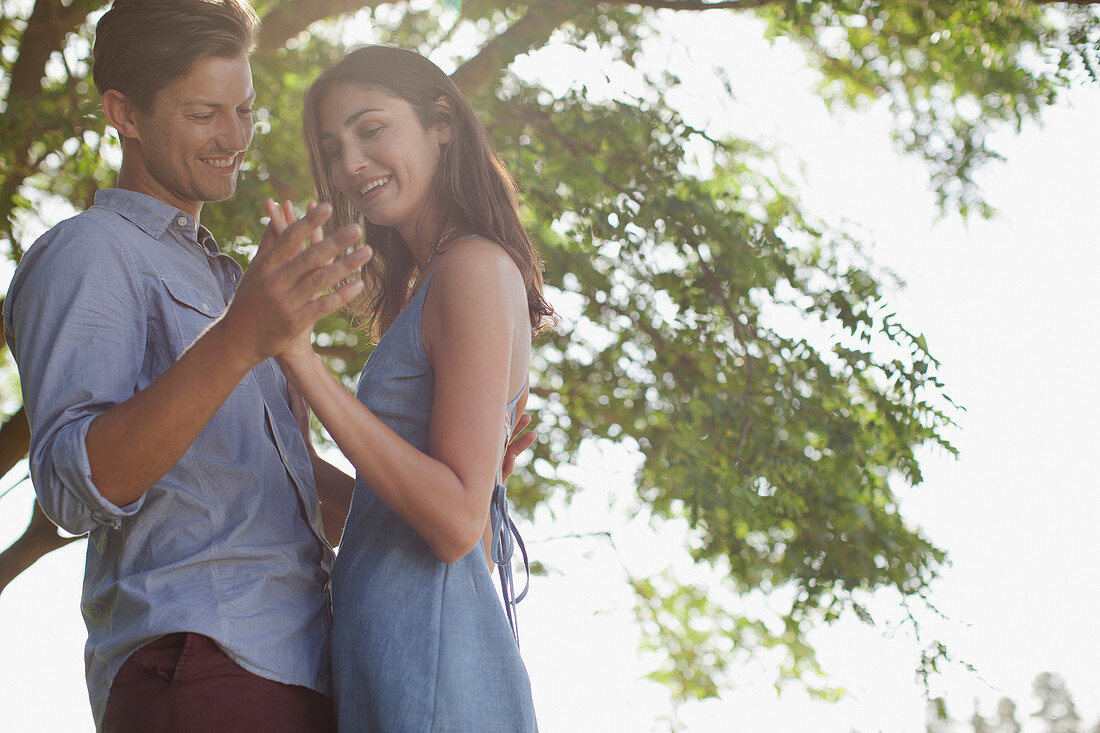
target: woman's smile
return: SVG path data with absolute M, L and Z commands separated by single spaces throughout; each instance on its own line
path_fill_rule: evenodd
M 360 188 L 360 196 L 366 198 L 370 193 L 379 191 L 379 189 L 389 183 L 391 176 L 382 176 L 371 181 L 364 186 Z
M 449 139 L 449 128 L 443 130 L 437 126 L 426 128 L 411 103 L 383 89 L 343 84 L 331 90 L 320 103 L 321 142 L 332 178 L 337 188 L 355 208 L 375 225 L 393 227 L 410 246 L 414 246 L 419 224 L 431 217 L 429 194 L 439 163 L 442 147 Z

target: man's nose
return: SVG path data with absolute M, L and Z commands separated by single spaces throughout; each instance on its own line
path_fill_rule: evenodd
M 243 152 L 248 148 L 253 134 L 253 124 L 251 116 L 243 116 L 234 114 L 232 119 L 226 122 L 216 139 L 217 144 L 224 150 Z

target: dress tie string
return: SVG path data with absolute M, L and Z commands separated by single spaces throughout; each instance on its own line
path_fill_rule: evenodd
M 490 557 L 497 566 L 506 614 L 511 628 L 518 644 L 519 638 L 516 604 L 524 598 L 528 592 L 530 579 L 530 568 L 528 556 L 521 536 L 509 513 L 505 487 L 501 483 L 497 483 L 494 489 L 490 506 L 490 517 L 492 536 Z M 517 542 L 522 555 L 525 573 L 525 584 L 522 591 L 516 595 L 511 561 Z

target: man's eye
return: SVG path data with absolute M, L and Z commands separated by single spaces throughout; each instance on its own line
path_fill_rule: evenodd
M 196 115 L 191 115 L 192 119 L 199 121 L 208 121 L 213 120 L 214 116 L 213 112 L 208 114 Z
M 245 107 L 247 108 L 242 108 L 238 110 L 238 114 L 242 116 L 251 116 L 254 111 L 252 107 Z

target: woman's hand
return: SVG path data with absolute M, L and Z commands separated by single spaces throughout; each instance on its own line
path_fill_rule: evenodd
M 536 436 L 533 430 L 527 430 L 532 420 L 531 414 L 524 413 L 519 418 L 508 443 L 502 463 L 501 471 L 502 479 L 506 479 L 512 474 L 517 456 L 532 445 L 536 441 Z
M 270 235 L 279 236 L 293 223 L 298 220 L 290 201 L 285 201 L 281 206 L 269 198 L 264 204 L 264 208 L 269 218 L 266 236 Z M 277 355 L 281 362 L 313 356 L 312 339 L 312 326 L 298 334 L 284 350 Z M 318 227 L 309 237 L 310 245 L 320 242 L 323 238 L 323 231 Z M 310 203 L 306 211 L 311 211 L 316 207 L 316 203 Z

